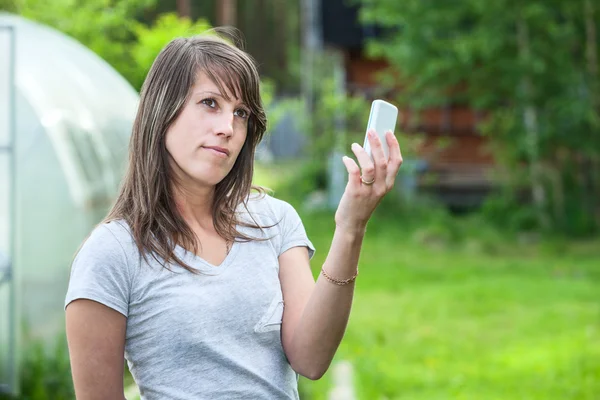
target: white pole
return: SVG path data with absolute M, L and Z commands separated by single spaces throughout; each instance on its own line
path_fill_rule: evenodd
M 332 388 L 328 395 L 328 400 L 356 400 L 356 396 L 353 385 L 353 368 L 351 363 L 347 361 L 341 361 L 333 365 L 332 372 Z
M 301 79 L 301 88 L 302 94 L 305 104 L 306 117 L 310 118 L 313 110 L 314 84 L 314 72 L 315 56 L 322 50 L 322 41 L 320 17 L 319 8 L 320 10 L 320 0 L 301 0 L 301 31 L 302 43 L 301 62 L 302 66 Z
M 345 145 L 346 119 L 345 110 L 341 109 L 336 111 L 335 120 L 335 145 L 331 152 L 329 162 L 329 182 L 328 205 L 330 209 L 337 209 L 342 196 L 344 192 L 347 179 L 347 172 L 342 160 L 345 149 Z M 346 76 L 343 55 L 341 52 L 332 51 L 332 55 L 334 60 L 334 78 L 336 95 L 341 98 L 346 96 Z
M 15 244 L 15 183 L 15 128 L 14 109 L 15 105 L 14 82 L 15 44 L 13 27 L 7 26 L 0 26 L 0 393 L 18 394 L 18 328 L 16 310 L 16 294 L 14 266 Z

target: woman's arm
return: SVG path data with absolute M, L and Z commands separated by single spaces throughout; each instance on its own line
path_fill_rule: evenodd
M 354 281 L 344 285 L 337 285 L 321 274 L 315 284 L 310 271 L 308 253 L 306 247 L 295 247 L 280 255 L 280 278 L 285 305 L 282 328 L 282 340 L 285 352 L 292 367 L 296 372 L 311 379 L 319 379 L 327 370 L 343 336 L 349 317 L 354 290 Z M 398 142 L 392 134 L 388 132 L 387 139 L 390 150 L 390 159 L 386 161 L 381 144 L 376 135 L 370 134 L 369 138 L 373 151 L 374 163 L 360 145 L 353 145 L 353 150 L 357 157 L 362 168 L 362 181 L 361 170 L 353 160 L 345 157 L 344 161 L 349 173 L 349 182 L 335 216 L 336 228 L 328 255 L 322 269 L 334 280 L 344 280 L 353 277 L 357 272 L 358 262 L 366 225 L 372 213 L 383 196 L 392 188 L 402 160 Z
M 319 379 L 327 370 L 343 336 L 349 317 L 354 290 L 354 282 L 341 286 L 329 282 L 321 274 L 315 284 L 309 268 L 308 249 L 301 247 L 294 247 L 280 256 L 280 277 L 285 304 L 282 328 L 283 345 L 289 361 L 295 371 L 310 379 Z M 333 278 L 340 279 L 352 276 L 356 271 L 363 235 L 359 233 L 349 233 L 338 228 L 335 232 L 329 253 L 323 267 Z
M 126 321 L 126 317 L 120 313 L 106 306 L 91 300 L 79 299 L 70 303 L 66 309 L 66 329 L 75 393 L 78 400 L 124 399 L 123 379 L 124 367 L 124 352 Z

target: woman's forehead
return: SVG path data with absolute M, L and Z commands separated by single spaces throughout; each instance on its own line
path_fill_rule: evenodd
M 200 70 L 196 73 L 196 78 L 192 90 L 194 92 L 210 92 L 219 94 L 227 99 L 242 100 L 243 94 L 239 82 L 239 78 L 226 73 L 225 71 L 214 71 L 210 74 L 204 71 Z

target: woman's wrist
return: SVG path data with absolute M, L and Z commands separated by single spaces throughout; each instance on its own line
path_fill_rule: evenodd
M 342 224 L 336 222 L 336 229 L 335 233 L 341 234 L 345 237 L 352 238 L 361 238 L 365 235 L 366 231 L 366 225 L 358 224 Z

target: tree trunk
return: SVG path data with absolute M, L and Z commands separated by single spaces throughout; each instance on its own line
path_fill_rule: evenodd
M 190 0 L 176 0 L 176 4 L 177 14 L 178 14 L 180 18 L 190 18 L 191 20 L 191 4 Z
M 566 226 L 567 219 L 565 201 L 564 179 L 563 174 L 563 167 L 567 165 L 568 161 L 568 153 L 562 149 L 558 149 L 554 151 L 553 156 L 547 165 L 546 170 L 546 174 L 551 182 L 552 198 L 552 204 L 554 212 L 554 218 L 559 226 Z
M 588 69 L 594 90 L 592 94 L 594 102 L 594 106 L 598 106 L 598 94 L 597 89 L 598 65 L 597 52 L 596 29 L 594 16 L 595 12 L 592 2 L 589 0 L 584 0 L 584 12 L 586 31 L 586 58 L 588 66 Z
M 301 0 L 301 26 L 302 42 L 301 53 L 301 89 L 306 108 L 306 115 L 312 115 L 314 98 L 314 78 L 316 57 L 320 52 L 322 45 L 318 15 L 319 0 Z M 309 121 L 313 119 L 309 118 Z
M 277 68 L 281 71 L 287 71 L 287 35 L 288 13 L 286 9 L 289 4 L 276 0 L 273 2 L 274 12 L 274 21 L 276 36 L 276 52 Z
M 534 206 L 536 211 L 538 222 L 542 228 L 548 228 L 549 224 L 546 212 L 546 195 L 542 180 L 542 168 L 539 153 L 539 141 L 538 114 L 533 102 L 533 86 L 531 78 L 528 73 L 524 73 L 521 82 L 521 90 L 524 100 L 522 103 L 523 111 L 523 121 L 525 129 L 529 159 L 529 169 L 531 193 Z M 525 63 L 530 60 L 530 49 L 528 28 L 527 24 L 521 16 L 517 21 L 517 38 L 519 58 Z
M 586 41 L 585 45 L 586 51 L 586 58 L 590 84 L 591 97 L 593 112 L 597 114 L 600 110 L 599 97 L 600 88 L 598 84 L 598 56 L 597 52 L 598 46 L 596 37 L 595 9 L 591 0 L 583 0 L 586 32 Z M 596 227 L 600 227 L 600 197 L 600 155 L 597 150 L 590 157 L 590 167 L 587 172 L 590 185 L 589 197 L 590 205 L 590 211 L 595 218 L 595 223 Z M 590 131 L 590 144 L 594 144 L 594 134 L 599 133 L 592 128 Z
M 237 15 L 236 0 L 218 0 L 217 5 L 217 25 L 224 26 L 236 26 Z

